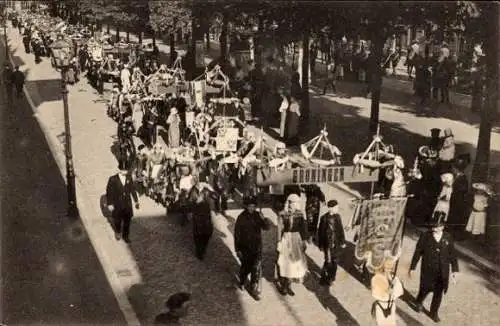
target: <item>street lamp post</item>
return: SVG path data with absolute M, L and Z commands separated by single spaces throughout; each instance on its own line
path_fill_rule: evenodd
M 68 209 L 67 214 L 69 218 L 78 218 L 79 214 L 77 206 L 75 184 L 75 177 L 72 153 L 71 136 L 68 99 L 68 91 L 66 81 L 66 74 L 69 67 L 71 55 L 71 44 L 64 40 L 60 34 L 58 38 L 51 47 L 54 60 L 54 64 L 56 68 L 60 69 L 62 82 L 61 82 L 64 111 L 65 139 L 66 172 L 67 180 Z

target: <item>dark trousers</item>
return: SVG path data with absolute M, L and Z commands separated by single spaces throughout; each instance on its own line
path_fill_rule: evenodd
M 259 282 L 261 277 L 262 269 L 262 260 L 260 255 L 252 253 L 243 253 L 239 275 L 240 282 L 243 284 L 247 279 L 247 278 L 250 273 L 250 283 L 252 291 L 260 292 L 259 287 Z
M 18 98 L 22 97 L 23 89 L 23 85 L 15 85 L 15 91 L 16 95 Z
M 337 262 L 335 258 L 330 257 L 328 253 L 326 251 L 324 254 L 325 261 L 322 268 L 321 275 L 322 280 L 327 282 L 330 283 L 334 281 L 335 281 L 336 277 L 337 267 Z
M 206 253 L 207 247 L 208 247 L 208 243 L 212 235 L 212 232 L 208 233 L 202 234 L 194 234 L 195 256 L 199 259 L 203 259 Z
M 328 86 L 331 86 L 333 91 L 334 92 L 338 91 L 336 89 L 335 80 L 332 78 L 327 78 L 327 80 L 325 82 L 323 89 L 323 94 L 325 94 L 328 88 Z
M 156 128 L 157 128 L 156 124 L 152 124 L 148 123 L 146 124 L 147 128 L 148 142 L 152 147 L 156 142 Z
M 129 237 L 130 230 L 130 226 L 132 217 L 130 214 L 120 213 L 122 212 L 116 212 L 113 216 L 114 229 L 115 233 L 116 233 L 120 234 L 121 232 L 123 238 L 126 239 Z
M 437 277 L 435 283 L 433 287 L 424 287 L 421 285 L 419 292 L 416 299 L 417 305 L 421 305 L 429 293 L 433 291 L 433 296 L 430 309 L 430 313 L 432 316 L 436 316 L 440 307 L 442 300 L 444 292 L 444 285 L 440 277 Z
M 449 87 L 446 85 L 443 85 L 439 86 L 433 87 L 432 94 L 433 92 L 433 98 L 436 102 L 438 99 L 438 93 L 440 93 L 441 97 L 441 102 L 444 103 L 449 104 Z
M 31 51 L 29 43 L 24 43 L 25 51 L 28 55 Z

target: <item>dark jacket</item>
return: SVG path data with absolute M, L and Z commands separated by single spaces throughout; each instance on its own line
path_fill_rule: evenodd
M 190 211 L 193 215 L 193 232 L 195 235 L 210 234 L 213 232 L 213 226 L 211 218 L 211 211 L 215 210 L 215 194 L 207 188 L 200 189 L 196 186 L 192 188 L 189 194 L 188 199 Z
M 133 197 L 134 202 L 138 203 L 138 197 L 131 177 L 127 175 L 125 185 L 123 185 L 117 173 L 109 178 L 107 184 L 106 191 L 107 205 L 114 205 L 113 216 L 118 216 L 114 214 L 119 214 L 126 217 L 133 217 L 133 212 L 132 199 Z
M 448 218 L 448 224 L 452 226 L 465 228 L 469 217 L 471 208 L 470 209 L 469 187 L 469 183 L 466 175 L 463 173 L 456 177 L 453 183 L 452 190 L 453 188 L 452 194 L 450 200 L 450 206 Z
M 452 272 L 458 272 L 459 270 L 458 262 L 452 237 L 448 233 L 444 233 L 439 243 L 437 243 L 433 236 L 432 231 L 427 231 L 421 235 L 417 243 L 413 257 L 411 261 L 410 270 L 414 270 L 421 257 L 422 259 L 420 281 L 420 288 L 427 289 L 433 289 L 437 281 L 442 282 L 445 293 L 447 291 L 449 282 L 450 266 L 451 265 Z
M 320 250 L 325 251 L 330 251 L 333 257 L 337 254 L 341 247 L 345 242 L 345 236 L 341 218 L 339 214 L 330 215 L 329 213 L 325 213 L 320 219 L 318 230 L 318 246 Z
M 243 253 L 244 254 L 253 254 L 260 255 L 262 252 L 262 237 L 261 230 L 267 230 L 269 227 L 260 213 L 256 211 L 251 213 L 246 210 L 244 210 L 238 217 L 236 221 L 234 234 L 235 244 L 235 250 Z
M 14 71 L 12 75 L 12 82 L 17 86 L 23 86 L 25 82 L 25 78 L 24 74 L 20 71 Z

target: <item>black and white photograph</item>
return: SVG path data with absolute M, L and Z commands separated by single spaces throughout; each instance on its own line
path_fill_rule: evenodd
M 162 325 L 217 326 L 500 326 L 500 1 L 173 0 L 80 0 L 0 1 L 0 325 L 121 326 Z

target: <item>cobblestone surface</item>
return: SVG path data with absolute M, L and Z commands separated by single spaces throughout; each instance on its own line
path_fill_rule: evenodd
M 330 289 L 319 288 L 316 274 L 322 262 L 321 253 L 311 245 L 308 249 L 310 272 L 303 285 L 295 285 L 297 296 L 282 298 L 272 285 L 276 235 L 275 230 L 268 231 L 264 237 L 264 264 L 263 301 L 256 302 L 247 294 L 234 288 L 234 275 L 238 268 L 233 249 L 233 229 L 238 210 L 230 210 L 227 217 L 218 214 L 215 222 L 217 230 L 211 240 L 206 260 L 201 263 L 194 258 L 191 231 L 189 227 L 181 228 L 172 217 L 166 217 L 164 209 L 144 196 L 140 198 L 141 206 L 132 222 L 130 251 L 143 281 L 132 285 L 127 293 L 140 320 L 145 323 L 151 322 L 158 313 L 162 312 L 164 302 L 171 293 L 181 290 L 193 292 L 194 301 L 186 323 L 192 325 L 366 325 L 371 323 L 370 309 L 372 300 L 369 290 L 358 280 L 359 276 L 352 267 L 352 247 L 347 248 L 341 258 L 338 280 Z M 83 81 L 70 88 L 70 105 L 75 165 L 75 169 L 82 186 L 80 190 L 92 198 L 94 207 L 100 207 L 100 197 L 104 193 L 107 177 L 116 172 L 116 161 L 110 150 L 116 128 L 114 122 L 107 118 L 104 105 L 95 92 Z M 498 284 L 497 279 L 461 260 L 462 275 L 457 286 L 451 288 L 443 303 L 441 315 L 445 325 L 500 325 L 500 314 L 498 310 Z M 311 104 L 314 117 L 331 116 L 327 121 L 333 143 L 349 147 L 345 152 L 361 151 L 367 144 L 352 136 L 361 128 L 366 128 L 366 118 L 369 114 L 369 100 L 357 97 L 320 97 L 313 94 Z M 383 104 L 381 109 L 382 133 L 397 140 L 404 134 L 421 139 L 434 126 L 449 126 L 454 129 L 458 141 L 472 148 L 477 136 L 477 129 L 465 123 L 445 118 L 433 119 L 415 114 L 412 108 Z M 31 93 L 39 97 L 38 114 L 54 135 L 60 135 L 63 129 L 62 104 L 57 97 L 57 89 L 51 87 L 54 93 L 41 89 L 59 77 L 47 60 L 36 66 L 32 57 L 25 54 L 17 34 L 11 34 L 11 49 L 16 57 L 23 58 L 22 70 L 28 70 L 28 86 Z M 416 240 L 406 236 L 399 273 L 408 291 L 415 296 L 418 284 L 418 272 L 411 281 L 405 274 Z M 400 325 L 428 325 L 433 323 L 423 314 L 415 314 L 406 303 L 400 301 L 398 311 Z M 346 224 L 352 214 L 349 195 L 331 186 L 325 186 L 324 190 L 328 198 L 335 198 L 341 202 L 341 212 Z M 116 242 L 107 242 L 112 261 L 123 259 L 123 255 L 112 255 L 124 245 Z M 498 134 L 494 134 L 492 142 L 497 152 L 500 145 Z M 264 209 L 264 214 L 276 223 L 276 216 L 268 209 Z M 314 131 L 323 118 L 317 118 L 309 129 Z M 108 239 L 113 232 L 107 226 Z M 103 238 L 94 241 L 109 241 Z

